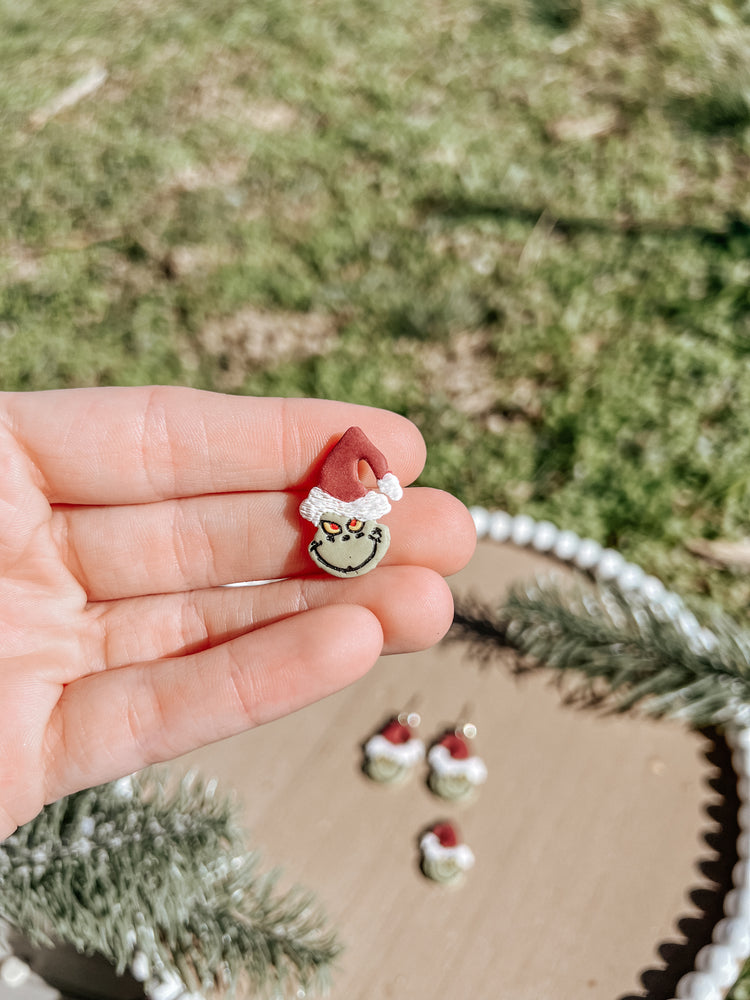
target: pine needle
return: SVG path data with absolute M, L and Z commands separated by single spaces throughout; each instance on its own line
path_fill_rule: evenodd
M 601 681 L 605 681 L 606 699 L 617 711 L 628 711 L 637 706 L 653 716 L 675 715 L 698 727 L 725 723 L 743 710 L 750 714 L 750 634 L 729 618 L 720 617 L 710 624 L 716 641 L 704 645 L 685 633 L 678 623 L 661 615 L 639 595 L 610 586 L 587 589 L 581 586 L 562 590 L 552 583 L 529 589 L 515 588 L 501 608 L 494 610 L 475 601 L 457 608 L 452 637 L 468 641 L 482 660 L 508 647 L 535 662 L 578 679 L 575 695 L 600 701 Z
M 188 987 L 209 994 L 246 984 L 257 996 L 271 991 L 326 988 L 330 966 L 340 948 L 309 893 L 299 889 L 278 891 L 278 872 L 259 873 L 258 855 L 248 851 L 228 799 L 217 795 L 215 782 L 204 783 L 192 775 L 171 789 L 158 774 L 152 772 L 75 794 L 50 805 L 0 845 L 0 918 L 36 945 L 70 944 L 81 952 L 102 954 L 121 973 L 129 966 L 136 951 L 144 954 L 151 968 L 161 968 L 180 976 Z

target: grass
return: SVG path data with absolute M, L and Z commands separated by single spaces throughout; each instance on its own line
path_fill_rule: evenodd
M 392 407 L 416 420 L 429 442 L 429 462 L 422 481 L 452 490 L 465 501 L 540 515 L 618 548 L 702 605 L 719 605 L 743 619 L 750 597 L 749 574 L 710 566 L 690 553 L 685 542 L 698 538 L 742 539 L 750 534 L 750 8 L 748 2 L 545 0 L 320 0 L 72 2 L 0 0 L 0 370 L 4 389 L 172 382 L 242 393 L 310 394 Z M 96 65 L 108 72 L 100 89 L 56 114 L 52 101 Z
M 597 3 L 587 0 L 365 2 L 278 0 L 252 5 L 220 0 L 70 4 L 5 1 L 0 7 L 0 118 L 4 140 L 0 155 L 0 367 L 5 388 L 33 389 L 84 384 L 179 382 L 237 392 L 331 396 L 391 407 L 417 420 L 431 445 L 424 481 L 456 491 L 466 502 L 528 510 L 615 546 L 691 596 L 742 615 L 750 596 L 747 576 L 707 566 L 684 548 L 689 538 L 743 538 L 750 522 L 750 184 L 750 6 L 746 3 Z M 293 317 L 297 343 L 260 357 L 244 344 L 258 315 L 281 331 Z M 94 94 L 43 120 L 52 100 L 94 66 L 105 67 L 108 79 Z M 334 334 L 310 349 L 304 317 L 326 322 Z

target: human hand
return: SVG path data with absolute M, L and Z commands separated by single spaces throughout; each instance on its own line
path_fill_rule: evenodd
M 358 424 L 383 452 L 402 483 L 412 482 L 423 468 L 424 444 L 414 425 L 393 413 L 329 401 L 244 398 L 163 387 L 80 389 L 33 393 L 0 393 L 0 839 L 37 814 L 45 803 L 284 715 L 340 689 L 368 670 L 381 653 L 421 649 L 441 639 L 452 618 L 452 597 L 442 577 L 461 568 L 473 552 L 475 536 L 469 512 L 451 496 L 431 489 L 409 489 L 388 517 L 393 541 L 385 560 L 371 575 L 346 581 L 317 575 L 304 547 L 307 537 L 297 510 L 324 452 L 349 425 Z M 288 578 L 259 587 L 224 587 L 228 582 Z

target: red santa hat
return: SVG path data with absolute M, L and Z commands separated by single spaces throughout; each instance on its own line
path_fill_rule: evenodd
M 335 514 L 343 518 L 355 518 L 362 521 L 376 520 L 389 512 L 391 508 L 390 500 L 398 501 L 402 497 L 403 491 L 397 478 L 388 468 L 385 457 L 372 443 L 359 427 L 350 427 L 328 454 L 321 469 L 319 486 L 314 487 L 300 506 L 300 513 L 303 518 L 317 525 L 325 513 Z M 367 489 L 359 479 L 358 464 L 361 460 L 367 462 L 375 475 L 380 492 Z

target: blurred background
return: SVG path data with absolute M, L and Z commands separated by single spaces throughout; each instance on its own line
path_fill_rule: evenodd
M 422 482 L 455 491 L 466 503 L 528 512 L 613 546 L 690 597 L 743 616 L 750 596 L 750 103 L 750 2 L 543 0 L 140 0 L 1 0 L 0 16 L 0 386 L 16 390 L 154 382 L 186 384 L 235 393 L 333 397 L 391 408 L 412 417 L 426 436 L 430 454 Z

